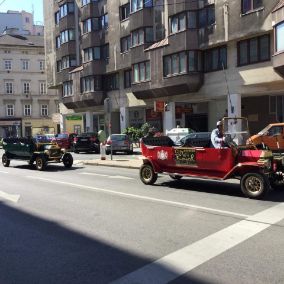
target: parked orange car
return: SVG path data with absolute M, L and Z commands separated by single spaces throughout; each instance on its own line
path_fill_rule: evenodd
M 252 136 L 248 139 L 247 144 L 253 144 L 258 148 L 264 148 L 266 147 L 270 149 L 275 151 L 278 150 L 284 150 L 284 123 L 272 123 L 274 124 L 270 124 L 267 126 L 257 134 Z

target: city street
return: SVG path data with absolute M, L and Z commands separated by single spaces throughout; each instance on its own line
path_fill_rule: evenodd
M 93 166 L 85 166 L 79 163 L 69 170 L 60 165 L 50 165 L 44 173 L 29 167 L 26 162 L 12 161 L 9 168 L 0 167 L 1 186 L 0 191 L 0 283 L 170 283 L 284 283 L 284 277 L 284 191 L 279 190 L 271 193 L 266 201 L 260 201 L 244 198 L 237 182 L 222 182 L 185 179 L 178 181 L 171 180 L 168 176 L 160 176 L 154 186 L 146 186 L 139 181 L 139 170 Z

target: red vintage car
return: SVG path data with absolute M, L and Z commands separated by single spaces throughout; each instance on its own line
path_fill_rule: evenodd
M 141 148 L 143 157 L 143 164 L 140 169 L 140 179 L 145 184 L 152 184 L 156 182 L 158 173 L 165 173 L 170 175 L 174 179 L 179 179 L 183 177 L 192 177 L 208 179 L 223 180 L 231 178 L 240 179 L 241 189 L 245 196 L 256 199 L 261 199 L 273 187 L 277 184 L 283 183 L 283 170 L 284 160 L 283 156 L 273 156 L 272 152 L 267 150 L 257 150 L 254 145 L 246 145 L 247 138 L 249 137 L 248 126 L 248 121 L 244 118 L 223 118 L 223 132 L 225 137 L 225 141 L 221 148 L 209 148 L 194 146 L 175 146 L 173 142 L 170 138 L 165 136 L 161 137 L 143 138 L 141 141 Z
M 74 138 L 78 135 L 75 133 L 71 133 L 63 132 L 65 133 L 60 133 L 55 135 L 55 138 L 53 138 L 52 142 L 56 142 L 61 148 L 67 149 L 71 149 L 73 146 Z

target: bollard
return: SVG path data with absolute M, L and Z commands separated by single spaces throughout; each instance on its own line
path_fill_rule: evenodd
M 106 148 L 105 143 L 101 142 L 103 143 L 100 143 L 100 156 L 101 160 L 106 160 Z

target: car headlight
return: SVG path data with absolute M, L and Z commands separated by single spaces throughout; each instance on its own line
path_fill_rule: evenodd
M 61 148 L 61 150 L 64 154 L 66 151 L 66 149 L 65 148 Z
M 50 150 L 44 150 L 44 154 L 49 156 L 50 154 Z
M 271 169 L 272 165 L 272 163 L 270 159 L 268 159 L 264 161 L 264 165 L 267 169 Z

